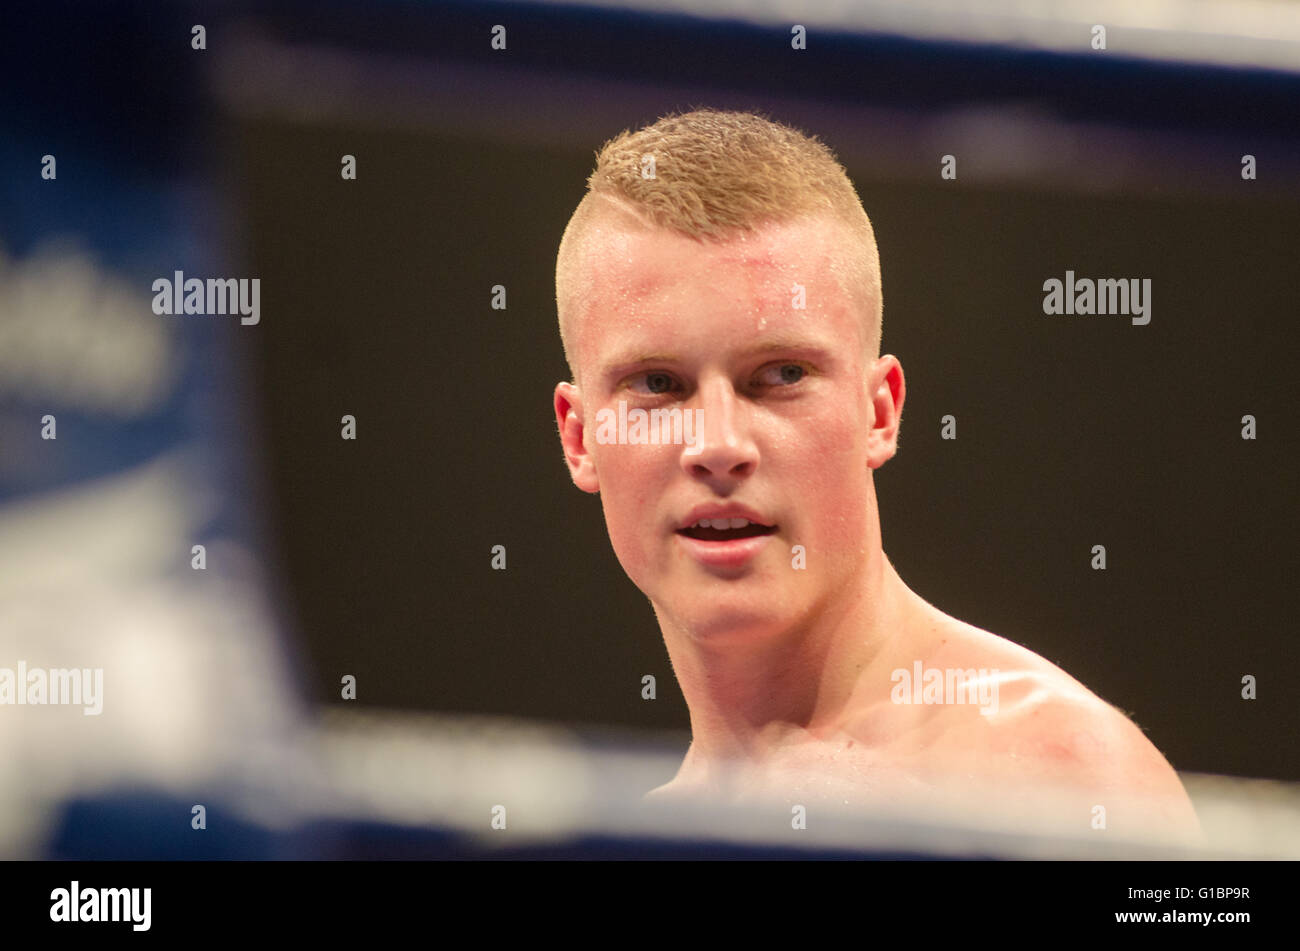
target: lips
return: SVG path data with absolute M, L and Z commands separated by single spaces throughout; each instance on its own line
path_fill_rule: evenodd
M 679 530 L 678 533 L 694 539 L 705 541 L 725 541 L 771 534 L 777 530 L 774 526 L 766 526 L 740 519 L 735 519 L 725 528 L 718 527 L 717 522 L 726 520 L 715 520 L 715 524 L 702 524 Z
M 757 511 L 741 504 L 708 504 L 695 507 L 675 528 L 677 534 L 700 541 L 711 542 L 725 542 L 773 534 L 778 529 L 774 523 Z
M 683 555 L 710 571 L 720 571 L 733 578 L 736 572 L 748 571 L 765 547 L 774 543 L 771 538 L 777 530 L 776 526 L 750 525 L 748 534 L 744 534 L 745 530 L 722 530 L 687 528 L 676 532 L 676 544 Z

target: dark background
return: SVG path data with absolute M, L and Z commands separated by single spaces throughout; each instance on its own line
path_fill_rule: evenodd
M 1130 714 L 1178 769 L 1300 779 L 1295 692 L 1295 324 L 1299 291 L 1294 76 L 918 44 L 879 37 L 827 37 L 794 60 L 786 32 L 738 25 L 723 32 L 681 19 L 434 4 L 389 7 L 383 20 L 329 5 L 318 19 L 258 16 L 230 26 L 246 51 L 216 65 L 213 166 L 242 219 L 234 247 L 263 285 L 263 323 L 246 340 L 262 404 L 255 433 L 266 478 L 270 545 L 319 701 L 337 701 L 339 677 L 353 673 L 363 705 L 533 717 L 576 725 L 685 730 L 688 716 L 649 604 L 620 570 L 596 499 L 573 487 L 563 464 L 550 401 L 554 384 L 567 376 L 554 318 L 554 254 L 600 145 L 618 132 L 695 105 L 758 109 L 826 140 L 848 169 L 876 229 L 884 271 L 884 350 L 900 357 L 909 384 L 899 455 L 877 474 L 885 549 L 907 584 L 943 611 L 1030 647 Z M 1081 277 L 1150 278 L 1153 319 L 1142 328 L 1123 317 L 1044 317 L 1042 283 L 1070 269 Z M 492 57 L 487 29 L 508 23 L 511 52 Z M 1257 155 L 1261 180 L 1241 181 L 1240 156 Z M 939 156 L 957 155 L 959 180 L 940 180 Z M 340 155 L 357 156 L 358 181 L 340 180 Z M 358 418 L 356 442 L 339 439 L 343 413 Z M 944 414 L 957 416 L 958 440 L 939 439 Z M 1240 699 L 1244 674 L 1258 677 L 1259 699 Z M 490 308 L 492 285 L 507 286 L 508 310 Z M 1242 415 L 1257 417 L 1258 440 L 1240 439 Z M 1106 545 L 1107 571 L 1090 569 L 1092 545 Z M 658 700 L 641 700 L 641 676 L 657 678 Z M 490 570 L 495 544 L 508 548 L 508 570 Z

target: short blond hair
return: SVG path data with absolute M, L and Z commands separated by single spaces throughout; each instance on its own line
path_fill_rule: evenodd
M 571 372 L 575 369 L 569 343 L 574 297 L 581 293 L 580 246 L 590 220 L 615 204 L 647 223 L 706 241 L 724 241 L 741 232 L 802 217 L 826 216 L 846 224 L 857 239 L 846 253 L 845 291 L 861 303 L 868 326 L 865 341 L 872 360 L 879 354 L 883 307 L 879 259 L 872 225 L 847 174 L 830 149 L 818 139 L 754 113 L 699 109 L 666 116 L 636 132 L 622 131 L 596 152 L 596 165 L 587 182 L 588 191 L 566 227 L 556 260 L 556 299 L 561 339 Z M 644 177 L 642 171 L 645 155 L 654 156 L 655 177 Z

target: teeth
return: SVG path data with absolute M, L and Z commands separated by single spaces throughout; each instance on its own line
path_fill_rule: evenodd
M 703 528 L 726 529 L 737 529 L 747 527 L 750 523 L 747 519 L 741 518 L 716 518 L 714 519 L 703 519 L 696 523 L 694 527 Z

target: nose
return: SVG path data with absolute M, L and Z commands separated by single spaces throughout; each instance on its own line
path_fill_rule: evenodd
M 693 477 L 721 482 L 737 480 L 753 474 L 758 464 L 758 451 L 749 429 L 748 409 L 737 396 L 730 380 L 720 377 L 701 384 L 697 405 L 693 407 L 695 444 L 684 446 L 680 459 L 684 470 Z

